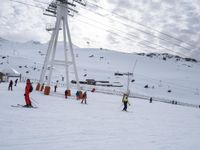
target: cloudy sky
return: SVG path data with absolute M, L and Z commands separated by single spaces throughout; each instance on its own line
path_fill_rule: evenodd
M 87 0 L 87 6 L 85 7 L 77 5 L 77 10 L 80 12 L 69 18 L 72 40 L 74 44 L 80 47 L 92 47 L 109 49 L 127 52 L 164 52 L 176 54 L 185 57 L 192 57 L 200 60 L 200 0 L 140 0 L 136 1 L 132 0 Z M 31 40 L 46 42 L 50 39 L 51 32 L 47 32 L 45 29 L 47 24 L 55 24 L 55 18 L 50 17 L 43 15 L 44 10 L 52 0 L 1 0 L 0 11 L 0 36 L 3 38 L 14 41 L 25 42 Z

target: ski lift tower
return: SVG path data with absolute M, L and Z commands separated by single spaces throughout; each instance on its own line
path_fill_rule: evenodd
M 137 60 L 136 60 L 133 67 L 132 72 L 128 72 L 127 75 L 128 76 L 127 81 L 127 92 L 126 92 L 129 96 L 130 92 L 130 75 L 133 79 L 135 68 L 136 68 Z M 132 79 L 131 82 L 134 82 L 136 80 Z
M 45 79 L 43 78 L 47 77 L 47 80 L 44 92 L 45 95 L 49 95 L 50 91 L 50 86 L 52 75 L 53 69 L 55 65 L 63 66 L 65 69 L 67 86 L 67 90 L 69 90 L 69 66 L 72 65 L 74 70 L 77 87 L 78 91 L 80 91 L 80 86 L 79 81 L 76 64 L 75 59 L 74 52 L 71 39 L 69 26 L 68 25 L 68 16 L 73 16 L 74 13 L 79 13 L 77 12 L 79 11 L 75 10 L 76 4 L 80 4 L 81 5 L 86 6 L 86 2 L 83 0 L 53 0 L 49 5 L 44 14 L 45 15 L 49 16 L 56 17 L 56 20 L 55 27 L 52 31 L 51 38 L 48 47 L 46 55 L 42 69 L 39 82 L 36 88 L 36 90 L 40 90 L 40 85 L 44 84 Z M 61 25 L 62 27 L 63 36 L 64 44 L 64 61 L 62 60 L 56 60 L 55 57 L 57 44 L 58 40 L 59 32 L 61 29 Z M 70 55 L 71 53 L 71 60 L 68 59 L 68 55 Z

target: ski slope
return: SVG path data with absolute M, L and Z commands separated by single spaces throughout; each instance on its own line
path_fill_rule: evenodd
M 8 83 L 0 83 L 0 150 L 12 150 L 16 149 L 25 150 L 47 150 L 69 149 L 73 150 L 123 150 L 121 149 L 130 150 L 136 149 L 145 150 L 178 150 L 176 149 L 186 150 L 190 149 L 195 150 L 199 150 L 200 142 L 199 144 L 200 132 L 199 128 L 200 120 L 200 109 L 167 104 L 156 102 L 151 103 L 143 100 L 129 98 L 131 105 L 128 109 L 129 112 L 122 112 L 121 96 L 109 95 L 97 93 L 92 93 L 88 92 L 88 105 L 82 104 L 74 98 L 75 91 L 72 91 L 73 95 L 65 100 L 63 95 L 53 93 L 49 96 L 44 96 L 43 93 L 33 91 L 31 94 L 33 104 L 38 106 L 38 109 L 22 108 L 14 108 L 9 106 L 17 103 L 24 104 L 24 84 L 20 83 L 12 92 L 7 90 Z
M 86 49 L 75 47 L 75 54 L 78 70 L 78 74 L 80 81 L 84 81 L 87 79 L 93 79 L 97 81 L 107 81 L 111 84 L 120 85 L 124 86 L 120 88 L 108 87 L 110 88 L 102 87 L 96 87 L 102 90 L 109 90 L 125 92 L 127 89 L 127 76 L 115 76 L 115 72 L 124 73 L 130 72 L 134 74 L 130 78 L 130 80 L 134 79 L 136 81 L 130 83 L 130 92 L 134 95 L 138 94 L 150 97 L 156 97 L 162 99 L 176 100 L 177 101 L 199 105 L 200 103 L 200 82 L 199 78 L 200 74 L 200 62 L 192 62 L 181 59 L 177 61 L 177 57 L 172 55 L 167 54 L 168 58 L 165 55 L 155 54 L 148 58 L 147 55 L 141 55 L 134 53 L 123 53 L 105 49 L 89 48 L 91 49 L 85 48 Z M 8 61 L 10 66 L 22 74 L 23 77 L 32 79 L 32 81 L 38 81 L 40 76 L 42 66 L 46 52 L 47 45 L 32 41 L 24 43 L 18 43 L 4 40 L 2 43 L 0 40 L 0 69 L 6 67 Z M 52 87 L 55 83 L 58 79 L 60 85 L 66 84 L 65 70 L 64 67 L 57 66 L 53 68 L 52 83 Z M 58 43 L 58 48 L 55 59 L 64 59 L 62 47 L 62 43 Z M 69 67 L 69 77 L 70 81 L 75 79 L 73 68 Z M 150 88 L 143 88 L 146 84 Z M 134 70 L 133 70 L 135 62 L 137 62 Z M 163 60 L 163 56 L 168 59 Z M 169 94 L 168 90 L 172 90 Z M 64 81 L 61 80 L 64 76 Z M 3 57 L 7 58 L 2 59 Z
M 42 150 L 46 149 L 51 150 L 65 149 L 76 150 L 119 150 L 123 149 L 128 150 L 138 149 L 143 150 L 175 150 L 179 149 L 184 150 L 199 150 L 199 145 L 200 132 L 199 128 L 200 120 L 200 109 L 157 102 L 151 104 L 147 101 L 135 98 L 130 98 L 131 106 L 128 108 L 129 112 L 122 112 L 121 96 L 116 96 L 127 91 L 127 76 L 114 76 L 116 72 L 123 73 L 132 72 L 131 80 L 136 80 L 130 83 L 130 91 L 133 96 L 138 94 L 150 97 L 156 97 L 162 99 L 177 100 L 177 101 L 200 105 L 200 62 L 192 62 L 181 59 L 177 61 L 177 56 L 171 56 L 165 60 L 162 60 L 165 55 L 155 54 L 151 57 L 144 55 L 123 53 L 109 50 L 96 48 L 84 49 L 76 47 L 75 52 L 78 70 L 78 74 L 81 81 L 88 79 L 93 79 L 103 81 L 109 81 L 109 83 L 123 85 L 123 87 L 107 87 L 88 85 L 90 86 L 81 85 L 81 88 L 90 90 L 95 87 L 99 92 L 108 91 L 117 95 L 109 95 L 101 93 L 90 93 L 88 90 L 88 105 L 80 104 L 80 101 L 75 100 L 75 89 L 71 83 L 72 96 L 64 100 L 65 81 L 60 80 L 64 76 L 65 70 L 60 67 L 54 67 L 53 73 L 50 96 L 45 96 L 40 92 L 32 91 L 31 96 L 33 104 L 38 106 L 38 109 L 20 108 L 14 108 L 10 105 L 24 104 L 24 89 L 25 85 L 22 81 L 12 92 L 8 90 L 8 83 L 0 83 L 0 150 L 13 150 L 17 149 Z M 24 43 L 13 42 L 2 39 L 0 41 L 0 69 L 5 68 L 8 64 L 22 74 L 23 79 L 30 78 L 32 82 L 37 82 L 39 78 L 47 47 L 47 45 L 32 41 Z M 63 58 L 61 43 L 59 43 L 57 57 L 61 59 Z M 53 89 L 56 80 L 59 80 L 58 92 L 54 94 Z M 74 80 L 74 73 L 71 67 L 69 73 L 70 80 Z M 136 61 L 137 63 L 133 73 L 133 68 Z M 148 84 L 148 88 L 143 87 Z

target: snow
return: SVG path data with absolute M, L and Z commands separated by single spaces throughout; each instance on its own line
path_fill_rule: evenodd
M 190 149 L 194 150 L 198 150 L 200 145 L 199 143 L 200 133 L 199 127 L 200 121 L 200 109 L 185 107 L 169 104 L 154 102 L 151 104 L 147 101 L 129 98 L 131 104 L 128 108 L 129 113 L 121 111 L 122 107 L 121 102 L 121 96 L 109 95 L 98 93 L 94 93 L 88 92 L 88 104 L 86 105 L 81 103 L 74 98 L 75 91 L 71 92 L 74 94 L 66 100 L 62 95 L 52 93 L 50 96 L 44 96 L 43 93 L 34 91 L 31 94 L 33 104 L 40 107 L 36 109 L 22 108 L 14 108 L 9 106 L 17 103 L 24 104 L 23 94 L 25 85 L 21 83 L 11 91 L 7 90 L 7 83 L 0 83 L 0 93 L 1 97 L 0 104 L 0 150 L 9 150 L 18 149 L 23 150 L 27 149 L 32 150 L 36 149 L 41 150 L 45 149 L 52 150 L 62 149 L 83 150 L 103 150 L 101 149 L 108 150 L 112 149 L 119 150 L 124 149 L 128 150 L 137 149 L 145 150 L 146 149 L 153 150 L 166 149 L 175 150 L 179 149 L 186 150 Z
M 46 149 L 51 150 L 63 149 L 78 150 L 119 150 L 123 149 L 128 150 L 138 149 L 143 150 L 175 150 L 179 149 L 184 150 L 198 150 L 200 145 L 199 143 L 200 133 L 199 127 L 200 121 L 200 108 L 186 107 L 163 103 L 155 101 L 151 104 L 149 101 L 136 98 L 129 98 L 131 105 L 126 113 L 122 111 L 121 94 L 127 91 L 127 76 L 114 76 L 116 72 L 123 73 L 132 72 L 131 80 L 136 80 L 130 83 L 130 92 L 132 96 L 142 95 L 143 96 L 169 100 L 175 100 L 192 104 L 200 105 L 200 82 L 199 78 L 200 74 L 200 62 L 189 62 L 181 59 L 177 62 L 176 57 L 168 58 L 165 62 L 162 55 L 154 55 L 152 58 L 135 54 L 130 54 L 95 48 L 85 49 L 76 47 L 75 52 L 77 63 L 79 77 L 82 82 L 88 79 L 94 79 L 97 81 L 109 81 L 109 84 L 123 85 L 123 87 L 107 87 L 88 85 L 81 85 L 82 90 L 90 90 L 95 87 L 97 92 L 93 93 L 88 91 L 88 105 L 82 104 L 75 99 L 75 85 L 71 84 L 72 96 L 67 99 L 64 98 L 65 84 L 61 79 L 64 75 L 65 70 L 61 67 L 54 67 L 51 87 L 59 79 L 58 90 L 55 94 L 51 88 L 50 96 L 45 96 L 43 93 L 34 91 L 31 94 L 33 105 L 40 107 L 36 109 L 10 107 L 12 105 L 21 104 L 25 104 L 24 97 L 24 90 L 25 86 L 24 82 L 19 83 L 12 91 L 8 91 L 8 83 L 0 83 L 0 150 L 12 150 L 17 149 L 42 150 Z M 22 81 L 29 77 L 33 83 L 35 88 L 40 75 L 43 62 L 47 47 L 47 45 L 32 41 L 25 43 L 20 43 L 4 40 L 0 41 L 0 69 L 4 68 L 8 64 L 22 75 Z M 62 59 L 61 46 L 59 42 L 57 58 Z M 70 80 L 74 80 L 74 73 L 71 67 L 69 73 Z M 133 68 L 136 60 L 137 62 L 134 73 Z M 147 84 L 149 88 L 143 88 Z M 169 90 L 173 91 L 171 93 L 167 92 Z M 111 94 L 104 94 L 102 92 Z
M 144 95 L 154 97 L 165 98 L 171 100 L 175 100 L 188 103 L 196 104 L 200 104 L 199 98 L 200 94 L 200 80 L 198 80 L 200 73 L 200 62 L 195 63 L 193 62 L 187 62 L 183 60 L 177 61 L 173 58 L 164 61 L 161 56 L 150 58 L 146 56 L 142 56 L 135 54 L 129 54 L 106 50 L 92 49 L 75 49 L 78 71 L 79 77 L 81 81 L 85 81 L 87 79 L 94 79 L 98 81 L 109 81 L 109 83 L 117 83 L 124 86 L 121 88 L 109 88 L 109 90 L 117 90 L 122 92 L 126 91 L 127 83 L 127 76 L 114 76 L 114 73 L 118 72 L 123 73 L 132 72 L 136 60 L 137 64 L 135 68 L 133 77 L 130 78 L 136 81 L 130 84 L 131 93 Z M 0 56 L 0 62 L 4 64 L 0 65 L 0 69 L 3 67 L 8 58 L 10 66 L 20 72 L 24 78 L 31 78 L 33 82 L 38 80 L 41 72 L 42 64 L 44 59 L 44 55 L 40 55 L 47 53 L 42 50 L 46 45 L 37 44 L 35 49 L 35 45 L 29 45 L 27 50 L 22 49 L 20 52 L 23 53 L 23 57 L 19 54 L 12 55 L 12 50 L 3 46 L 7 50 L 6 54 L 9 54 L 9 57 L 1 60 Z M 66 84 L 61 79 L 63 76 L 65 79 L 65 70 L 61 67 L 55 67 L 53 73 L 52 86 L 58 80 L 61 85 Z M 70 66 L 70 81 L 75 79 L 74 71 Z M 22 45 L 19 47 L 16 45 L 15 50 L 16 50 L 26 46 Z M 60 49 L 57 54 L 63 57 Z M 150 88 L 146 89 L 143 87 L 148 84 Z M 1 52 L 3 57 L 7 55 L 3 55 L 5 50 Z M 173 91 L 170 93 L 166 92 L 169 90 Z M 94 57 L 88 57 L 92 55 Z M 39 50 L 41 53 L 38 53 Z M 87 76 L 83 75 L 87 74 Z

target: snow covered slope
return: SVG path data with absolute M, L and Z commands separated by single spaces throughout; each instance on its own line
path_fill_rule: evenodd
M 97 81 L 106 81 L 114 85 L 122 85 L 122 87 L 112 87 L 85 85 L 81 85 L 83 89 L 91 89 L 95 87 L 97 91 L 104 92 L 109 92 L 116 95 L 109 95 L 96 92 L 92 93 L 88 91 L 88 105 L 80 104 L 80 101 L 75 100 L 75 94 L 76 90 L 72 88 L 72 96 L 65 100 L 63 94 L 66 87 L 62 85 L 66 82 L 61 80 L 64 75 L 64 68 L 55 67 L 52 81 L 59 80 L 59 86 L 55 94 L 52 90 L 50 95 L 45 97 L 43 93 L 32 91 L 31 96 L 32 104 L 40 107 L 36 109 L 10 107 L 11 105 L 24 104 L 24 83 L 19 83 L 12 92 L 7 90 L 9 83 L 0 83 L 0 150 L 13 150 L 18 149 L 23 150 L 27 149 L 32 150 L 57 150 L 61 149 L 80 150 L 131 150 L 135 149 L 144 150 L 175 150 L 179 149 L 184 150 L 198 150 L 200 145 L 199 143 L 200 133 L 199 127 L 200 121 L 200 108 L 185 107 L 153 101 L 152 105 L 147 101 L 135 98 L 130 98 L 131 106 L 128 108 L 129 112 L 122 112 L 121 98 L 118 94 L 126 92 L 127 88 L 127 72 L 134 73 L 130 80 L 130 85 L 131 95 L 143 95 L 149 97 L 153 97 L 180 101 L 200 105 L 200 96 L 199 92 L 200 86 L 200 63 L 191 59 L 185 59 L 167 54 L 129 54 L 103 49 L 86 49 L 76 48 L 75 52 L 80 80 L 93 79 Z M 40 74 L 42 65 L 46 51 L 47 45 L 32 41 L 25 43 L 18 43 L 5 40 L 0 38 L 0 69 L 4 67 L 8 64 L 22 74 L 23 78 L 30 78 L 32 82 L 38 81 Z M 62 59 L 61 42 L 56 56 Z M 72 68 L 70 68 L 70 80 L 74 80 L 74 74 Z
M 124 87 L 105 87 L 97 86 L 101 90 L 109 90 L 126 92 L 127 88 L 127 75 L 117 76 L 114 73 L 122 73 L 133 72 L 133 68 L 136 61 L 137 61 L 131 80 L 135 80 L 134 82 L 130 82 L 130 90 L 133 95 L 138 94 L 154 97 L 165 98 L 167 99 L 196 104 L 200 104 L 199 98 L 200 96 L 200 82 L 199 78 L 200 74 L 200 62 L 193 59 L 186 59 L 168 54 L 148 54 L 124 53 L 103 49 L 94 48 L 86 49 L 75 47 L 75 54 L 77 62 L 79 77 L 81 81 L 85 81 L 87 79 L 94 79 L 97 81 L 106 81 L 113 85 L 118 85 Z M 7 62 L 25 77 L 31 78 L 33 81 L 37 81 L 39 78 L 47 47 L 47 44 L 42 44 L 38 42 L 32 41 L 25 43 L 18 43 L 0 39 L 0 68 L 2 68 Z M 54 68 L 52 81 L 54 82 L 58 79 L 60 84 L 64 84 L 63 77 L 65 78 L 65 70 L 61 67 Z M 62 43 L 59 43 L 58 47 L 57 58 L 63 59 L 62 48 Z M 71 67 L 70 70 L 70 80 L 74 80 L 74 73 Z M 89 88 L 93 88 L 91 85 Z
M 21 83 L 11 92 L 7 90 L 7 83 L 0 83 L 0 150 L 12 150 L 16 149 L 25 150 L 56 150 L 60 149 L 81 150 L 132 150 L 136 149 L 145 150 L 178 150 L 176 149 L 186 150 L 190 149 L 194 150 L 198 150 L 200 145 L 199 141 L 200 135 L 199 125 L 200 123 L 200 109 L 185 107 L 174 105 L 155 102 L 151 104 L 147 101 L 130 98 L 131 106 L 127 108 L 129 112 L 122 112 L 121 100 L 121 96 L 109 95 L 97 93 L 92 93 L 88 92 L 88 105 L 82 104 L 74 98 L 75 91 L 72 92 L 73 96 L 66 99 L 62 96 L 55 95 L 45 96 L 42 93 L 34 91 L 31 94 L 33 104 L 39 106 L 39 109 L 23 108 L 14 108 L 9 106 L 17 103 L 24 104 L 24 98 L 23 96 L 25 84 Z

